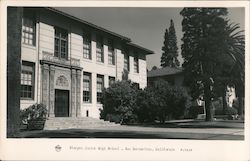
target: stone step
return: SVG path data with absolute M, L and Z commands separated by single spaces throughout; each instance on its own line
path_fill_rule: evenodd
M 69 129 L 73 128 L 76 129 L 87 128 L 104 127 L 109 127 L 118 126 L 121 124 L 117 124 L 113 122 L 105 121 L 101 119 L 92 118 L 88 117 L 51 117 L 47 119 L 45 123 L 44 130 L 50 130 L 65 129 Z

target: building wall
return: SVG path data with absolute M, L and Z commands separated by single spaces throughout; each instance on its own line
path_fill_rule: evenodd
M 156 81 L 160 80 L 164 80 L 166 81 L 170 84 L 176 86 L 183 86 L 184 76 L 183 74 L 175 74 L 171 75 L 167 75 L 159 76 L 152 77 L 148 77 L 147 83 L 149 84 L 147 85 L 151 85 Z
M 110 37 L 104 36 L 104 47 L 103 45 L 104 53 L 104 63 L 96 62 L 96 38 L 97 32 L 93 30 L 91 33 L 91 44 L 92 60 L 83 58 L 83 25 L 77 22 L 71 20 L 62 16 L 51 12 L 52 11 L 42 10 L 44 12 L 37 13 L 36 18 L 36 44 L 37 45 L 33 46 L 22 44 L 22 60 L 31 62 L 35 63 L 35 87 L 34 100 L 21 100 L 21 108 L 23 109 L 33 104 L 42 102 L 42 95 L 44 95 L 42 88 L 42 66 L 39 61 L 42 60 L 45 53 L 48 55 L 49 53 L 53 58 L 54 50 L 54 44 L 55 26 L 65 28 L 68 32 L 68 57 L 71 59 L 79 59 L 81 69 L 80 94 L 81 102 L 80 100 L 81 114 L 82 117 L 86 116 L 87 110 L 90 117 L 99 118 L 100 112 L 99 108 L 102 108 L 102 105 L 97 103 L 96 92 L 96 84 L 97 74 L 104 76 L 104 86 L 106 89 L 109 85 L 109 76 L 115 77 L 117 81 L 122 79 L 124 56 L 121 50 L 122 42 L 114 40 L 115 46 L 115 65 L 108 64 L 108 37 L 110 40 Z M 139 73 L 135 73 L 133 69 L 134 69 L 134 54 L 131 49 L 129 58 L 130 60 L 130 69 L 129 78 L 134 82 L 139 83 L 141 88 L 145 88 L 147 83 L 146 76 L 146 59 L 144 55 L 139 54 Z M 83 102 L 83 84 L 82 80 L 83 72 L 91 73 L 91 86 L 92 92 L 91 96 L 92 102 L 88 103 Z M 70 81 L 71 79 L 70 72 L 63 72 L 69 69 L 64 69 L 66 70 L 56 68 L 54 77 L 55 81 L 60 75 L 64 75 Z M 54 86 L 56 89 L 61 87 L 57 87 L 55 83 Z M 70 86 L 66 88 L 70 88 Z

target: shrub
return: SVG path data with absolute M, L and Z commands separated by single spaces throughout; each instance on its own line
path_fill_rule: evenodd
M 146 122 L 154 122 L 156 119 L 163 123 L 167 119 L 165 118 L 172 119 L 170 118 L 178 119 L 184 116 L 184 113 L 190 103 L 190 98 L 185 88 L 181 87 L 171 86 L 167 82 L 162 80 L 156 81 L 154 85 L 147 87 L 143 90 L 139 89 L 137 85 L 130 82 L 130 81 L 122 80 L 124 81 L 119 81 L 113 84 L 108 88 L 104 90 L 102 102 L 103 108 L 101 111 L 101 118 L 110 121 L 119 122 L 123 124 L 139 122 L 143 123 Z
M 154 98 L 154 94 L 153 90 L 139 90 L 137 93 L 136 107 L 134 111 L 135 115 L 136 114 L 138 122 L 142 123 L 145 122 L 154 122 L 154 121 L 156 118 L 156 109 L 157 109 L 154 105 L 156 104 Z
M 106 120 L 108 119 L 113 119 L 111 120 L 112 122 L 114 117 L 115 119 L 116 117 L 115 122 L 119 121 L 121 124 L 126 123 L 128 123 L 135 118 L 133 111 L 135 106 L 136 106 L 136 93 L 137 89 L 133 87 L 133 83 L 132 85 L 131 81 L 122 80 L 114 83 L 109 87 L 110 88 L 104 89 L 102 101 L 103 107 L 103 109 L 101 109 L 101 118 Z
M 27 108 L 23 110 L 21 110 L 20 115 L 22 123 L 27 124 L 30 122 L 28 121 L 44 120 L 46 119 L 47 111 L 47 109 L 45 105 L 41 104 L 34 104 L 32 105 Z

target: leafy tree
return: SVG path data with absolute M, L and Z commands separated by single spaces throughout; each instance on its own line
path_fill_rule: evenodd
M 223 36 L 220 36 L 225 34 L 224 30 L 227 24 L 227 23 L 223 16 L 227 15 L 227 10 L 224 8 L 184 8 L 181 12 L 183 19 L 182 24 L 184 35 L 182 39 L 183 42 L 182 47 L 182 55 L 184 59 L 183 65 L 186 75 L 185 80 L 189 85 L 193 91 L 199 91 L 194 94 L 193 92 L 193 96 L 195 99 L 199 95 L 204 95 L 205 104 L 206 108 L 206 120 L 208 121 L 212 120 L 211 100 L 213 96 L 212 91 L 214 81 L 213 80 L 215 71 L 215 67 L 218 56 L 222 53 L 221 42 L 223 42 Z
M 137 98 L 135 111 L 134 111 L 137 116 L 138 120 L 138 122 L 142 123 L 147 122 L 147 123 L 154 122 L 155 118 L 156 119 L 157 108 L 155 105 L 154 107 L 155 103 L 154 96 L 155 98 L 155 92 L 152 90 L 139 90 L 137 94 Z
M 206 108 L 206 121 L 212 120 L 211 99 L 216 96 L 214 90 L 218 91 L 218 89 L 214 89 L 214 87 L 220 87 L 219 82 L 226 84 L 227 78 L 231 75 L 225 74 L 224 77 L 222 73 L 226 66 L 233 67 L 232 64 L 238 64 L 237 67 L 242 67 L 244 51 L 242 51 L 242 35 L 241 37 L 237 31 L 236 34 L 232 34 L 232 31 L 235 31 L 234 27 L 228 24 L 228 20 L 226 19 L 227 13 L 227 8 L 184 8 L 180 13 L 183 17 L 182 25 L 183 29 L 184 35 L 182 39 L 183 42 L 182 47 L 182 55 L 184 59 L 183 65 L 185 72 L 185 83 L 191 88 L 193 99 L 197 98 L 199 95 L 203 95 L 204 97 Z M 222 70 L 218 67 L 223 67 Z M 232 69 L 231 67 L 226 69 Z M 227 71 L 231 72 L 232 70 Z
M 135 115 L 133 113 L 134 108 L 136 105 L 136 93 L 137 89 L 132 87 L 132 85 L 131 81 L 126 81 L 122 80 L 124 81 L 118 81 L 113 84 L 108 88 L 104 90 L 103 94 L 102 105 L 103 103 L 103 108 L 101 111 L 101 118 L 106 120 L 113 121 L 118 121 L 122 124 L 127 123 L 134 119 Z M 118 120 L 113 120 L 113 118 L 115 118 Z
M 154 70 L 158 69 L 157 66 L 153 66 L 151 70 Z
M 183 116 L 187 104 L 189 99 L 189 96 L 186 90 L 182 87 L 173 86 L 169 85 L 167 81 L 161 80 L 157 80 L 152 86 L 146 87 L 146 89 L 139 94 L 137 98 L 137 107 L 140 109 L 137 109 L 137 113 L 138 119 L 142 122 L 151 122 L 155 120 L 159 120 L 163 124 L 167 118 L 170 119 L 172 118 L 177 119 Z
M 174 26 L 174 23 L 172 19 L 171 18 L 169 30 L 166 29 L 164 37 L 164 44 L 162 48 L 163 54 L 162 52 L 161 62 L 161 66 L 164 67 L 168 66 L 171 67 L 175 67 L 180 65 L 178 58 L 177 60 L 178 55 L 178 51 L 177 42 L 176 34 Z

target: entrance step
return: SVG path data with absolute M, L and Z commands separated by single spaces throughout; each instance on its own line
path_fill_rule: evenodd
M 120 124 L 115 124 L 117 123 L 102 120 L 94 118 L 86 117 L 49 117 L 46 121 L 44 126 L 44 130 L 49 130 L 68 129 L 77 129 L 92 128 L 103 127 L 107 127 L 120 126 Z

